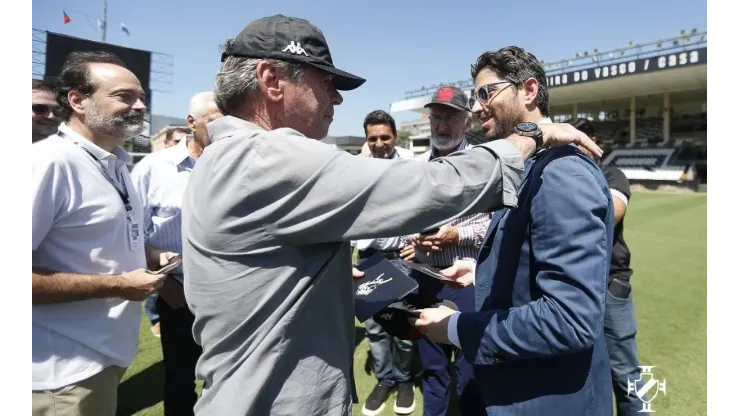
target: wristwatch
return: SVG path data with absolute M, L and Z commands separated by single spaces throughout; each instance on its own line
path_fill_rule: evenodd
M 523 122 L 514 127 L 513 132 L 521 136 L 531 137 L 534 139 L 536 146 L 536 150 L 538 150 L 542 147 L 543 143 L 543 135 L 541 130 L 536 123 L 528 122 Z

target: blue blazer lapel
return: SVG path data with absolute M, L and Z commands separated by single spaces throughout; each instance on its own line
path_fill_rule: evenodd
M 497 211 L 493 214 L 492 219 L 490 223 L 488 231 L 483 240 L 484 244 L 494 233 L 499 223 L 505 214 L 508 210 L 508 208 L 504 208 Z
M 509 211 L 509 208 L 502 208 L 494 213 L 478 254 L 477 263 L 475 274 L 475 306 L 478 311 L 482 306 L 484 300 L 488 296 L 497 259 L 490 254 L 494 246 L 493 242 L 500 223 Z M 521 190 L 525 182 L 528 178 L 531 172 L 535 157 L 525 162 L 525 168 L 522 181 L 518 190 L 520 198 L 521 196 Z

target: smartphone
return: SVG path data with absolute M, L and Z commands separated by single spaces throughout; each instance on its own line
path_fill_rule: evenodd
M 402 260 L 405 266 L 411 269 L 415 270 L 435 279 L 442 281 L 456 282 L 456 280 L 442 275 L 440 269 L 427 264 L 422 263 L 418 263 L 411 261 Z
M 180 255 L 177 255 L 171 259 L 169 263 L 158 270 L 154 271 L 150 271 L 148 270 L 149 273 L 154 274 L 166 274 L 172 271 L 178 267 L 182 262 Z
M 438 233 L 440 229 L 439 227 L 419 233 L 422 235 L 434 235 Z

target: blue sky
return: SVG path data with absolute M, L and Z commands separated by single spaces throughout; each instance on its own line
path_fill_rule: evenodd
M 484 51 L 511 45 L 521 46 L 545 61 L 553 61 L 574 56 L 576 52 L 596 49 L 605 50 L 625 45 L 631 40 L 637 42 L 650 41 L 677 35 L 681 29 L 706 29 L 706 1 L 690 0 L 679 2 L 669 0 L 559 1 L 502 2 L 470 0 L 462 2 L 407 0 L 377 1 L 282 0 L 263 2 L 238 0 L 185 1 L 165 0 L 108 0 L 108 43 L 166 53 L 174 56 L 173 92 L 153 94 L 152 113 L 185 118 L 190 97 L 197 92 L 212 89 L 214 75 L 220 64 L 219 44 L 237 34 L 250 20 L 279 13 L 308 19 L 322 30 L 329 43 L 336 66 L 366 78 L 367 82 L 357 90 L 344 93 L 344 103 L 336 109 L 335 120 L 330 130 L 330 135 L 363 135 L 362 120 L 367 113 L 376 109 L 388 110 L 391 102 L 403 99 L 405 92 L 427 85 L 469 78 L 470 64 Z M 102 18 L 103 0 L 33 0 L 33 28 L 79 37 L 99 40 L 99 35 L 83 14 Z M 66 10 L 73 22 L 63 25 L 62 10 Z M 413 114 L 393 114 L 399 120 L 414 118 Z M 130 37 L 119 29 L 122 22 L 129 28 Z

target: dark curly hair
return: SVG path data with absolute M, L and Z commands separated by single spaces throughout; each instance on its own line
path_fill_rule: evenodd
M 64 112 L 63 117 L 65 121 L 68 121 L 72 111 L 68 98 L 69 92 L 74 90 L 86 95 L 92 95 L 96 90 L 97 86 L 93 81 L 89 71 L 89 64 L 94 63 L 105 63 L 112 64 L 127 68 L 126 64 L 118 57 L 112 53 L 100 51 L 86 51 L 82 52 L 73 52 L 69 54 L 62 68 L 57 80 L 57 100 L 59 104 Z
M 546 72 L 541 64 L 535 56 L 519 47 L 513 46 L 507 46 L 495 52 L 488 51 L 482 54 L 471 67 L 471 75 L 474 79 L 482 70 L 487 69 L 492 70 L 500 79 L 509 81 L 519 89 L 527 79 L 534 78 L 538 84 L 537 106 L 544 117 L 549 117 L 549 94 L 547 88 Z

